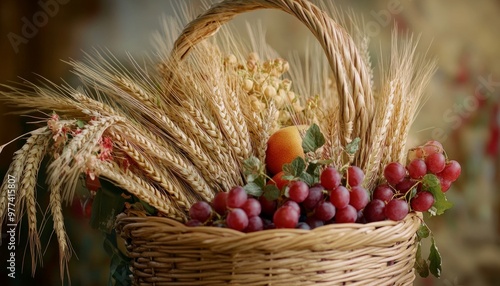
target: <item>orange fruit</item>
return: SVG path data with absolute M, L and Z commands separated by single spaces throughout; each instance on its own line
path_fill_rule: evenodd
M 299 128 L 301 129 L 307 126 L 291 126 L 283 128 L 272 134 L 268 140 L 267 144 L 266 157 L 265 161 L 268 171 L 273 175 L 282 171 L 282 166 L 293 161 L 297 156 L 304 157 L 304 153 L 302 147 L 302 139 L 299 132 Z

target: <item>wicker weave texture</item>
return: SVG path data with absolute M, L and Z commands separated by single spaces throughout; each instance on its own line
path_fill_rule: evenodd
M 387 221 L 365 224 L 341 224 L 324 226 L 310 231 L 293 229 L 270 230 L 247 234 L 229 229 L 212 227 L 188 227 L 174 220 L 158 217 L 145 217 L 121 214 L 118 219 L 118 232 L 126 239 L 133 275 L 133 285 L 412 285 L 414 278 L 414 265 L 416 249 L 416 232 L 421 223 L 421 216 L 409 214 L 404 220 L 399 222 Z

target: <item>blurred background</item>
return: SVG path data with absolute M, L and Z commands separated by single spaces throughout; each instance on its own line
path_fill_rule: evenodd
M 443 278 L 417 278 L 415 285 L 439 285 L 454 286 L 477 285 L 500 285 L 500 198 L 498 194 L 500 182 L 500 0 L 422 0 L 418 1 L 404 0 L 352 0 L 333 2 L 343 9 L 351 9 L 363 17 L 370 30 L 373 62 L 376 66 L 379 54 L 389 48 L 392 25 L 396 23 L 399 29 L 421 34 L 419 50 L 439 59 L 439 67 L 427 91 L 430 96 L 413 126 L 409 145 L 417 145 L 431 139 L 442 142 L 449 156 L 462 163 L 462 175 L 447 194 L 455 206 L 443 216 L 427 221 L 434 234 L 443 258 Z M 151 52 L 151 33 L 161 29 L 161 16 L 176 16 L 175 2 L 183 2 L 194 9 L 201 9 L 202 1 L 160 0 L 49 0 L 31 1 L 1 0 L 0 5 L 0 85 L 25 80 L 38 81 L 38 74 L 56 83 L 78 84 L 63 60 L 80 59 L 95 47 L 106 47 L 120 59 L 125 59 L 129 53 L 140 62 Z M 103 236 L 91 228 L 78 206 L 67 207 L 65 215 L 69 234 L 77 257 L 73 256 L 70 266 L 72 285 L 105 285 L 108 281 L 110 260 L 103 248 Z M 308 31 L 297 21 L 283 13 L 271 11 L 258 11 L 240 16 L 230 24 L 244 32 L 246 22 L 253 24 L 259 18 L 267 32 L 266 40 L 285 58 L 292 52 L 304 53 L 305 43 L 313 40 Z M 21 226 L 18 243 L 16 279 L 7 279 L 2 269 L 1 285 L 23 285 L 34 282 L 44 285 L 60 285 L 57 245 L 53 239 L 46 249 L 43 267 L 39 267 L 34 278 L 30 276 L 29 255 L 21 273 L 21 260 L 26 240 Z M 31 118 L 8 115 L 10 108 L 0 105 L 0 145 L 33 128 L 27 123 Z M 23 145 L 19 140 L 5 147 L 0 156 L 0 175 L 4 176 L 14 151 Z M 6 259 L 6 235 L 4 226 L 0 250 L 1 266 Z M 41 187 L 38 196 L 43 205 L 45 191 Z M 44 241 L 49 241 L 50 226 L 44 233 Z

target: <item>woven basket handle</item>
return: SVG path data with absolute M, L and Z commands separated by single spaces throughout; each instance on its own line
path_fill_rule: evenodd
M 194 45 L 216 33 L 223 24 L 231 20 L 238 14 L 254 10 L 270 8 L 281 10 L 295 17 L 308 27 L 323 47 L 336 80 L 340 103 L 340 123 L 345 131 L 342 135 L 344 143 L 348 142 L 352 137 L 363 136 L 367 130 L 369 116 L 365 106 L 365 102 L 371 103 L 371 83 L 367 70 L 352 39 L 342 27 L 332 20 L 329 16 L 307 0 L 225 0 L 215 5 L 187 25 L 174 44 L 174 48 L 171 55 L 173 59 L 183 59 Z

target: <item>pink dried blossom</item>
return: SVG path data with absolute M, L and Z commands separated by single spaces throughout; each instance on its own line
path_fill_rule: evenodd
M 103 137 L 99 140 L 100 152 L 98 156 L 100 160 L 104 161 L 108 161 L 112 160 L 112 156 L 111 154 L 113 147 L 113 143 L 110 137 Z

